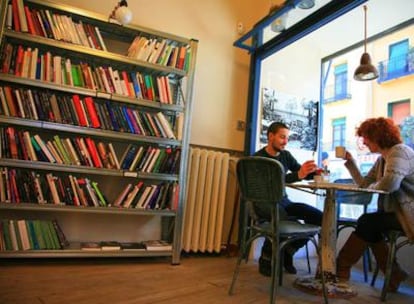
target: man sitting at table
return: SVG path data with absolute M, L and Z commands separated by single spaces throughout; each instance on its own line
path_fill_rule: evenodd
M 311 179 L 317 167 L 313 160 L 306 161 L 301 165 L 289 151 L 285 150 L 289 137 L 289 129 L 286 124 L 279 122 L 273 122 L 269 127 L 267 131 L 267 136 L 268 142 L 266 146 L 254 154 L 254 156 L 260 156 L 278 160 L 283 166 L 286 173 L 285 179 L 286 183 L 291 183 L 299 181 L 303 179 Z M 282 201 L 279 205 L 281 217 L 286 216 L 301 220 L 308 224 L 321 225 L 322 219 L 322 212 L 318 209 L 305 203 L 291 202 L 286 193 L 285 194 Z M 284 267 L 287 272 L 292 274 L 296 274 L 296 269 L 293 264 L 293 256 L 295 252 L 306 244 L 307 240 L 298 240 L 287 245 L 284 250 Z M 266 276 L 270 276 L 271 272 L 271 261 L 272 249 L 271 242 L 266 239 L 263 245 L 259 262 L 259 272 Z M 256 210 L 259 217 L 270 220 L 270 210 Z

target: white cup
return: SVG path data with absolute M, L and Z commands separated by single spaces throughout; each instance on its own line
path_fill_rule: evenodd
M 336 146 L 335 149 L 335 154 L 336 158 L 339 158 L 344 159 L 346 156 L 346 148 L 343 146 Z
M 314 182 L 317 183 L 322 183 L 323 181 L 323 176 L 319 175 L 314 175 Z

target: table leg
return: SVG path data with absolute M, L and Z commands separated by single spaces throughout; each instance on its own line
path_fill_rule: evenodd
M 328 276 L 335 276 L 336 272 L 336 252 L 337 230 L 337 221 L 336 210 L 337 208 L 335 200 L 335 189 L 327 189 L 324 207 L 322 223 L 321 230 L 321 236 L 320 245 L 321 255 L 323 266 L 325 272 Z
M 328 296 L 334 298 L 349 298 L 355 296 L 356 292 L 351 288 L 347 282 L 339 282 L 336 276 L 336 253 L 337 231 L 337 219 L 336 214 L 335 189 L 326 189 L 326 193 L 321 230 L 321 238 L 319 242 L 320 251 L 325 277 L 325 284 Z M 309 293 L 322 295 L 323 292 L 321 280 L 319 270 L 314 277 L 297 278 L 294 284 L 299 289 Z

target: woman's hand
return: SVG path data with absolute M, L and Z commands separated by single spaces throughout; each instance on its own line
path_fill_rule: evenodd
M 353 158 L 351 153 L 348 151 L 346 151 L 344 159 L 345 160 L 347 161 L 352 159 Z

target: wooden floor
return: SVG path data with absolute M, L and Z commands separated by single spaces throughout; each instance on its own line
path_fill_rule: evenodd
M 172 304 L 195 303 L 200 304 L 235 303 L 239 304 L 258 303 L 268 303 L 269 278 L 260 275 L 257 270 L 257 262 L 252 261 L 242 267 L 234 295 L 230 297 L 227 293 L 236 259 L 225 256 L 183 256 L 180 265 L 172 266 L 167 258 L 144 259 L 67 259 L 45 260 L 0 260 L 0 304 L 59 304 L 66 303 L 87 304 L 106 303 L 127 304 L 140 303 L 144 304 L 165 303 Z M 374 288 L 363 282 L 360 271 L 353 271 L 352 281 L 358 292 L 358 296 L 348 300 L 331 298 L 330 303 L 336 304 L 345 303 L 349 304 L 358 303 L 379 303 L 379 287 Z M 320 297 L 306 294 L 291 286 L 295 276 L 285 274 L 283 287 L 279 289 L 277 303 L 323 303 Z M 390 294 L 387 303 L 413 303 L 414 291 L 414 283 L 412 278 L 405 282 L 399 293 Z M 295 260 L 300 275 L 306 275 L 304 260 Z M 378 287 L 382 282 L 382 278 L 377 283 Z

